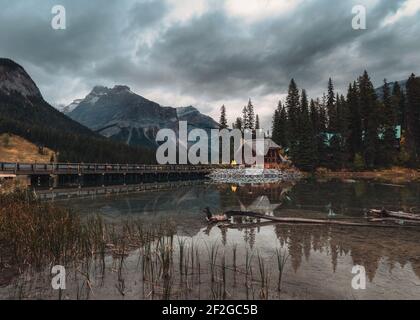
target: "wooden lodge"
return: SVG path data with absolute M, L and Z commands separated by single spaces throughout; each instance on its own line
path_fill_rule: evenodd
M 287 159 L 287 158 L 284 154 L 283 148 L 275 143 L 272 139 L 268 138 L 264 138 L 264 167 L 268 169 L 274 169 L 288 167 L 291 165 L 291 161 Z M 256 140 L 253 140 L 252 147 L 254 155 L 256 151 Z

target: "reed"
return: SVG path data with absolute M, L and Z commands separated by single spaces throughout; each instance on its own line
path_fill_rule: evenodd
M 232 245 L 232 256 L 233 272 L 233 276 L 234 280 L 233 285 L 236 286 L 236 282 L 237 266 L 237 249 L 238 245 L 236 243 Z
M 19 267 L 34 266 L 32 267 L 40 268 L 47 263 L 63 264 L 80 254 L 80 245 L 83 241 L 82 223 L 79 216 L 61 208 L 38 201 L 35 197 L 27 192 L 19 192 L 17 193 L 0 195 L 0 251 L 2 258 L 12 265 Z
M 224 252 L 222 259 L 222 267 L 221 265 L 222 271 L 222 276 L 223 290 L 223 294 L 222 299 L 225 300 L 226 300 L 227 292 L 227 282 L 226 273 L 227 269 L 226 264 L 226 257 Z
M 214 283 L 216 278 L 216 268 L 217 258 L 219 247 L 216 243 L 213 242 L 209 248 L 206 243 L 206 246 L 208 254 L 210 270 L 211 278 L 211 282 Z
M 268 297 L 268 283 L 269 279 L 268 272 L 264 259 L 260 254 L 258 251 L 257 257 L 258 263 L 258 267 L 260 278 L 261 287 L 260 292 L 260 298 L 263 299 L 267 299 Z
M 93 280 L 98 279 L 98 271 L 104 282 L 106 270 L 116 271 L 116 282 L 111 284 L 121 297 L 126 297 L 130 292 L 134 292 L 129 280 L 130 262 L 134 261 L 136 272 L 140 270 L 140 282 L 143 298 L 150 299 L 158 298 L 167 299 L 200 295 L 201 291 L 208 297 L 220 300 L 235 297 L 236 281 L 245 283 L 245 288 L 241 288 L 242 295 L 246 289 L 247 298 L 256 298 L 268 299 L 270 291 L 270 266 L 268 261 L 258 252 L 247 246 L 243 248 L 234 243 L 231 247 L 221 247 L 219 242 L 201 242 L 197 238 L 175 237 L 176 231 L 175 225 L 172 221 L 166 220 L 147 222 L 137 219 L 129 219 L 112 223 L 97 215 L 82 217 L 70 211 L 55 205 L 38 201 L 33 194 L 22 192 L 0 196 L 0 269 L 6 265 L 12 266 L 23 273 L 32 269 L 45 271 L 53 264 L 62 264 L 74 271 L 74 291 L 77 299 L 88 299 L 93 293 L 94 285 Z M 278 272 L 277 289 L 280 293 L 284 272 L 288 259 L 286 252 L 276 249 L 276 260 Z M 25 298 L 32 289 L 23 282 L 14 293 L 19 297 Z M 126 257 L 137 253 L 138 259 L 134 256 Z M 106 261 L 111 261 L 112 265 L 107 265 Z M 233 279 L 228 278 L 233 271 Z M 58 291 L 58 298 L 63 298 Z
M 249 277 L 250 275 L 252 280 L 252 264 L 253 252 L 248 249 L 248 247 L 246 248 L 245 259 L 245 285 L 248 289 L 249 287 Z
M 289 257 L 289 255 L 285 253 L 287 252 L 282 252 L 281 249 L 277 248 L 276 249 L 276 254 L 278 270 L 278 281 L 277 288 L 278 292 L 281 292 L 281 288 L 283 276 L 283 271 L 284 273 L 285 266 Z
M 179 272 L 182 278 L 182 276 L 184 271 L 183 267 L 184 261 L 185 247 L 186 243 L 186 239 L 178 237 L 178 243 L 179 255 L 178 260 L 179 258 Z

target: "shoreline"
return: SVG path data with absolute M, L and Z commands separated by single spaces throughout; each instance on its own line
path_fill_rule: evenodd
M 400 183 L 409 182 L 420 181 L 420 169 L 413 169 L 397 167 L 392 168 L 380 170 L 366 171 L 335 171 L 319 170 L 314 173 L 314 177 L 318 178 L 343 179 L 345 180 L 350 179 L 372 179 L 385 181 L 400 182 Z

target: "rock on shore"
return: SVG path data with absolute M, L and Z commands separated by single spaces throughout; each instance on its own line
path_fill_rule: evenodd
M 293 170 L 263 169 L 250 168 L 237 168 L 233 169 L 217 169 L 207 176 L 213 181 L 219 183 L 251 184 L 276 183 L 289 181 L 301 179 L 302 175 L 299 171 Z

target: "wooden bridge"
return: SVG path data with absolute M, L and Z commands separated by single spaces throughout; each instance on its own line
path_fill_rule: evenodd
M 60 185 L 99 185 L 112 184 L 172 181 L 201 179 L 211 172 L 213 167 L 208 165 L 153 165 L 131 164 L 99 164 L 69 163 L 6 163 L 0 162 L 0 177 L 21 179 L 25 180 L 28 185 L 33 185 L 53 187 Z

